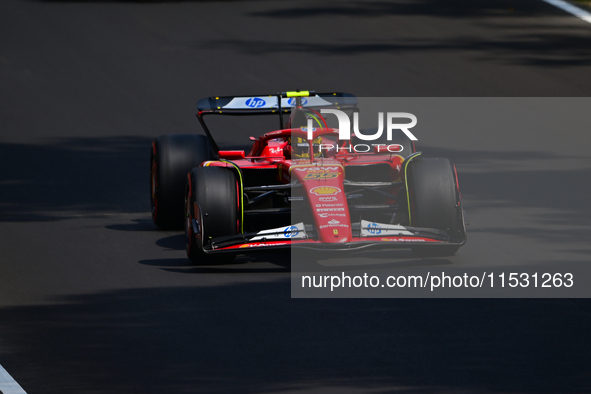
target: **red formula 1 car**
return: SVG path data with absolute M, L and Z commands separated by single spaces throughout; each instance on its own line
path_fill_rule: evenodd
M 386 144 L 363 145 L 354 140 L 339 140 L 339 130 L 330 127 L 320 110 L 330 108 L 353 113 L 357 110 L 357 98 L 345 93 L 298 92 L 256 96 L 211 97 L 199 100 L 197 117 L 207 135 L 167 135 L 156 138 L 152 144 L 151 167 L 151 197 L 153 222 L 163 228 L 185 227 L 187 256 L 196 263 L 228 262 L 236 253 L 271 248 L 297 247 L 330 250 L 351 250 L 367 248 L 410 248 L 419 256 L 452 256 L 466 241 L 465 223 L 455 167 L 447 159 L 422 157 L 405 133 L 394 133 Z M 273 115 L 279 118 L 279 129 L 251 139 L 253 144 L 249 152 L 242 150 L 220 150 L 204 121 L 204 115 Z

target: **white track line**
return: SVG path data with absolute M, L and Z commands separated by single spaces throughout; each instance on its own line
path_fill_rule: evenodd
M 0 392 L 3 394 L 27 394 L 22 388 L 10 375 L 0 364 Z
M 591 13 L 588 12 L 569 3 L 565 1 L 561 0 L 543 0 L 543 1 L 561 9 L 591 24 Z

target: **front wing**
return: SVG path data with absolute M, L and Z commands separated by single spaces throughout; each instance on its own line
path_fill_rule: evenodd
M 451 240 L 449 235 L 445 232 L 437 229 L 420 228 L 396 225 L 384 225 L 378 230 L 369 222 L 362 221 L 358 223 L 352 223 L 353 236 L 350 242 L 342 243 L 324 243 L 314 239 L 314 229 L 301 223 L 279 228 L 266 230 L 254 233 L 239 234 L 230 236 L 214 238 L 210 244 L 204 247 L 204 253 L 212 253 L 259 251 L 263 249 L 298 248 L 325 251 L 351 251 L 365 249 L 388 249 L 409 248 L 415 246 L 439 245 L 460 246 L 464 245 L 466 241 L 466 234 L 465 229 L 460 240 Z

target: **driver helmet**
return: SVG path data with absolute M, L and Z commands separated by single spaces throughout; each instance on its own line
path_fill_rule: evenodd
M 307 139 L 298 137 L 290 137 L 288 140 L 288 144 L 291 148 L 291 158 L 309 158 L 309 143 Z M 312 146 L 314 157 L 319 157 L 321 154 L 320 146 L 322 143 L 322 137 L 318 137 L 312 141 Z

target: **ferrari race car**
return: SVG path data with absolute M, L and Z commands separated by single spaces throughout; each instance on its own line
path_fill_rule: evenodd
M 322 109 L 337 109 L 351 115 L 358 111 L 356 97 L 345 93 L 296 92 L 256 96 L 210 97 L 199 101 L 197 117 L 206 135 L 162 135 L 152 142 L 150 187 L 153 222 L 159 227 L 169 229 L 185 227 L 187 256 L 197 264 L 231 261 L 237 253 L 267 249 L 298 247 L 322 250 L 355 250 L 367 248 L 410 248 L 420 257 L 451 256 L 466 242 L 464 216 L 455 167 L 445 158 L 424 158 L 405 133 L 396 129 L 385 143 L 367 145 L 355 135 L 348 140 L 339 139 L 339 129 L 330 126 Z M 251 150 L 220 150 L 204 120 L 205 115 L 267 115 L 279 117 L 279 129 L 267 132 L 257 138 L 251 137 Z

